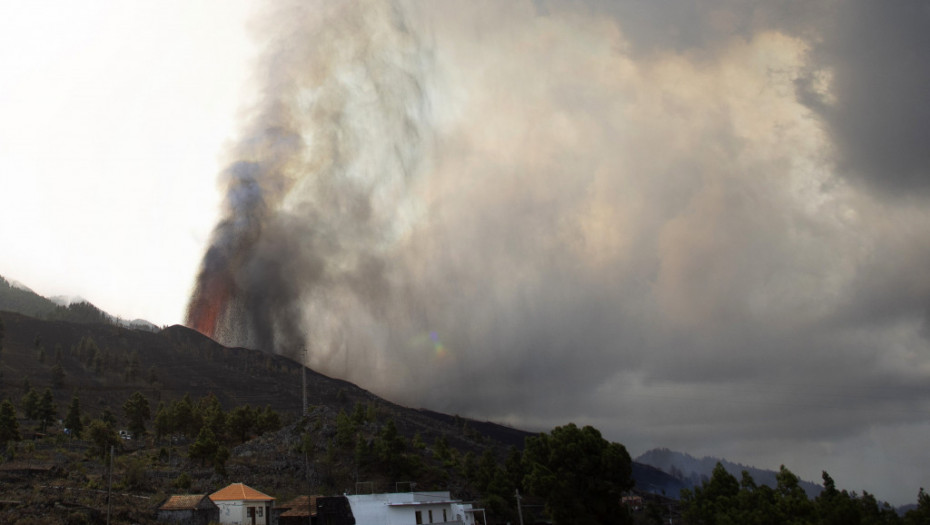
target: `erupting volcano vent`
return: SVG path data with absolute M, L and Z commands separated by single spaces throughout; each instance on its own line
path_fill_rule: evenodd
M 411 28 L 410 15 L 400 7 L 382 3 L 298 2 L 284 13 L 275 12 L 262 22 L 274 27 L 275 42 L 269 46 L 260 72 L 265 80 L 261 101 L 251 111 L 242 139 L 228 152 L 232 160 L 220 180 L 226 191 L 223 215 L 215 229 L 188 307 L 187 324 L 225 343 L 250 346 L 294 356 L 307 345 L 322 360 L 345 347 L 346 308 L 354 306 L 377 310 L 384 297 L 387 253 L 399 238 L 412 207 L 407 187 L 415 182 L 424 156 L 428 102 L 423 84 L 431 60 Z

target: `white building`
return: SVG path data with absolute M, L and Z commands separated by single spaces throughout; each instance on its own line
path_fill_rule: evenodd
M 271 521 L 271 511 L 274 502 L 274 498 L 241 483 L 234 483 L 208 496 L 219 509 L 219 519 L 221 524 L 228 525 L 269 525 Z
M 482 513 L 483 509 L 473 509 L 472 505 L 453 499 L 449 491 L 436 491 L 434 492 L 417 492 L 345 495 L 349 502 L 356 525 L 397 525 L 442 524 L 476 525 L 474 513 Z

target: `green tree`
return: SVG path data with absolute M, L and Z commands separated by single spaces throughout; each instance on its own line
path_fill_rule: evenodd
M 173 403 L 171 411 L 171 417 L 173 430 L 179 432 L 188 437 L 194 437 L 199 431 L 199 426 L 197 425 L 193 407 L 190 396 L 186 394 L 182 399 Z
M 353 410 L 352 417 L 352 422 L 359 426 L 363 424 L 366 420 L 366 410 L 361 402 L 356 402 Z
M 39 401 L 37 409 L 36 418 L 40 424 L 41 431 L 46 432 L 48 425 L 52 423 L 57 415 L 57 408 L 54 402 L 54 399 L 50 389 L 46 389 L 43 393 Z
M 79 438 L 83 430 L 83 424 L 81 420 L 81 415 L 80 402 L 78 396 L 74 393 L 64 421 L 65 428 L 69 429 L 71 437 L 77 437 Z
M 120 440 L 112 426 L 100 419 L 94 419 L 88 426 L 86 434 L 92 445 L 88 452 L 89 456 L 105 459 L 109 453 L 110 447 L 116 447 L 120 444 Z
M 432 450 L 433 457 L 442 461 L 446 461 L 451 458 L 451 454 L 447 440 L 444 435 L 440 435 L 434 439 Z
M 921 487 L 918 494 L 917 507 L 918 508 L 910 510 L 905 514 L 904 521 L 905 525 L 925 525 L 930 523 L 930 496 L 925 491 L 923 487 Z
M 241 443 L 247 441 L 256 425 L 255 424 L 256 420 L 255 413 L 248 404 L 236 407 L 232 410 L 227 419 L 227 429 L 231 437 Z
M 627 512 L 620 504 L 621 494 L 633 487 L 631 458 L 623 445 L 606 441 L 597 429 L 590 426 L 579 428 L 572 423 L 565 426 L 554 428 L 550 434 L 542 434 L 527 439 L 523 460 L 527 473 L 523 484 L 530 493 L 545 499 L 547 512 L 557 525 L 598 523 L 605 524 L 621 524 L 631 522 Z
M 227 472 L 226 471 L 225 465 L 230 456 L 230 451 L 226 446 L 220 445 L 217 448 L 213 458 L 214 469 L 216 473 L 222 476 L 226 476 Z
M 525 473 L 524 467 L 522 461 L 522 453 L 516 446 L 511 446 L 508 452 L 508 455 L 505 461 L 505 470 L 509 478 L 510 484 L 515 489 L 524 489 L 522 484 Z
M 158 406 L 154 419 L 154 424 L 155 436 L 157 440 L 161 440 L 170 433 L 172 429 L 171 414 L 164 402 L 160 402 Z
M 124 411 L 128 420 L 128 430 L 132 433 L 134 440 L 141 436 L 146 432 L 145 422 L 151 417 L 149 401 L 141 392 L 135 391 L 123 405 Z
M 336 419 L 336 429 L 335 440 L 336 444 L 342 448 L 347 448 L 353 443 L 356 429 L 352 419 L 346 414 L 344 410 L 340 410 Z
M 20 400 L 20 407 L 22 410 L 25 418 L 32 420 L 38 419 L 39 394 L 30 385 L 27 391 Z M 28 380 L 25 381 L 28 385 Z
M 203 426 L 209 427 L 218 440 L 222 440 L 225 434 L 227 417 L 217 397 L 212 393 L 200 400 L 196 411 Z
M 2 354 L 4 338 L 5 338 L 5 326 L 3 322 L 2 318 L 0 318 L 0 354 Z
M 188 454 L 191 460 L 199 460 L 202 466 L 206 461 L 213 459 L 219 447 L 219 444 L 214 434 L 208 427 L 204 426 L 200 431 L 195 442 L 190 445 Z
M 375 452 L 378 458 L 387 469 L 390 475 L 395 478 L 406 473 L 408 465 L 405 455 L 406 443 L 403 437 L 399 435 L 396 425 L 393 419 L 389 419 L 383 426 L 374 444 Z
M 189 490 L 191 486 L 192 482 L 191 476 L 187 472 L 183 472 L 175 479 L 174 484 L 177 488 L 185 490 Z
M 6 398 L 0 405 L 0 445 L 4 446 L 11 441 L 18 441 L 21 439 L 15 408 L 10 400 Z
M 475 487 L 479 493 L 486 494 L 489 486 L 493 480 L 499 468 L 498 463 L 493 451 L 490 449 L 485 449 L 478 461 L 477 469 L 475 475 Z
M 373 452 L 366 439 L 359 435 L 356 438 L 356 443 L 354 453 L 354 459 L 357 469 L 361 470 L 366 468 L 371 463 L 373 456 Z
M 825 470 L 822 474 L 824 488 L 815 500 L 816 511 L 820 522 L 824 525 L 854 525 L 859 522 L 859 513 L 854 500 L 847 492 L 838 490 L 832 477 Z
M 260 434 L 277 431 L 281 428 L 281 419 L 279 414 L 270 407 L 270 405 L 266 405 L 265 409 L 259 412 L 256 418 L 256 431 Z
M 782 523 L 794 523 L 801 524 L 810 522 L 814 514 L 814 506 L 800 486 L 800 479 L 782 464 L 776 476 L 776 487 L 775 491 L 778 498 L 780 511 L 787 519 Z
M 109 408 L 104 408 L 102 412 L 101 419 L 103 422 L 111 426 L 115 426 L 117 422 L 116 418 L 113 414 Z

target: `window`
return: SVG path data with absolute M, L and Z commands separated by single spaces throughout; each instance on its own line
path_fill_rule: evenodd
M 422 525 L 422 512 L 418 510 L 419 511 L 415 511 L 415 523 L 418 525 Z
M 448 521 L 447 516 L 447 510 L 445 509 L 442 510 L 443 516 L 443 522 L 447 522 Z
M 258 507 L 257 510 L 257 515 L 258 517 L 262 517 L 263 515 L 263 507 Z
M 430 524 L 433 523 L 433 514 L 432 510 L 428 510 L 428 519 Z

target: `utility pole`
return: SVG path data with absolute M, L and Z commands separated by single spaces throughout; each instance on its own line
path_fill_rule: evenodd
M 516 489 L 515 495 L 517 503 L 517 507 L 519 520 L 519 525 L 523 525 L 522 509 L 521 500 L 521 496 L 518 489 Z
M 111 445 L 110 452 L 110 462 L 108 479 L 107 502 L 107 507 L 106 524 L 109 525 L 110 521 L 111 497 L 112 478 L 113 468 L 113 463 L 114 447 L 115 446 Z
M 305 354 L 302 365 L 302 400 L 303 416 L 306 417 L 308 413 L 307 388 L 307 363 L 309 359 L 309 351 L 307 347 L 304 348 Z

